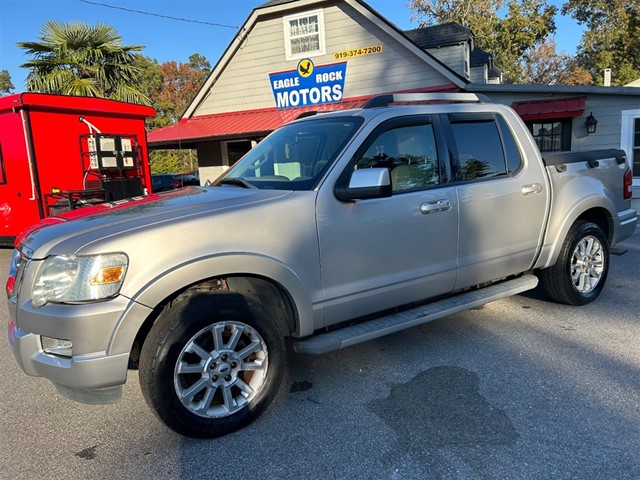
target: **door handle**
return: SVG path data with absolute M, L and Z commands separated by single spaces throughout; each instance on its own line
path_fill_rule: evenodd
M 450 209 L 452 204 L 447 200 L 440 200 L 432 202 L 426 202 L 421 205 L 420 209 L 423 214 L 427 214 L 445 211 Z
M 535 194 L 538 193 L 542 192 L 542 186 L 538 183 L 532 183 L 534 184 L 529 184 L 521 186 L 521 191 L 523 195 Z

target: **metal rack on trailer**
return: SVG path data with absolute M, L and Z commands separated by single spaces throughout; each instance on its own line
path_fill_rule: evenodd
M 12 245 L 14 237 L 27 226 L 42 218 L 96 203 L 140 196 L 151 189 L 144 120 L 155 115 L 154 108 L 104 99 L 27 93 L 0 97 L 0 245 Z

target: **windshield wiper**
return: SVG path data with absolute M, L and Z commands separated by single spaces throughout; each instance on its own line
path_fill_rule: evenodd
M 228 177 L 224 178 L 217 183 L 217 185 L 232 185 L 247 188 L 253 189 L 257 188 L 256 186 L 247 181 L 242 178 L 236 177 Z

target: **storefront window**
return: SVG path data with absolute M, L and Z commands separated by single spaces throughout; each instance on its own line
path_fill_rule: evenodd
M 230 166 L 232 166 L 253 147 L 251 141 L 247 140 L 241 141 L 230 141 L 226 143 L 228 164 Z
M 287 59 L 291 59 L 302 58 L 325 53 L 324 50 L 323 18 L 322 11 L 316 11 L 300 15 L 284 17 L 285 40 Z
M 557 120 L 526 122 L 526 123 L 534 138 L 541 152 L 552 152 L 567 151 L 571 150 L 571 119 L 559 119 Z

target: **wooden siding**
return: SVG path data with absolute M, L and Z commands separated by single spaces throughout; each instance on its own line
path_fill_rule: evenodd
M 488 69 L 487 65 L 480 65 L 471 67 L 471 76 L 470 81 L 473 83 L 486 84 L 488 80 Z
M 465 61 L 464 63 L 465 52 L 464 45 L 460 44 L 461 45 L 454 45 L 437 48 L 428 49 L 428 52 L 457 73 L 463 77 L 468 77 L 464 70 Z
M 382 44 L 384 49 L 382 53 L 348 59 L 344 97 L 354 97 L 391 91 L 450 84 L 449 80 L 415 55 L 379 27 L 345 3 L 324 8 L 326 55 L 311 57 L 316 65 L 335 63 L 333 53 L 345 50 Z M 234 111 L 274 107 L 275 105 L 268 74 L 296 69 L 298 60 L 286 62 L 282 15 L 271 18 L 262 18 L 256 23 L 230 61 L 213 83 L 209 93 L 194 112 L 195 116 Z

